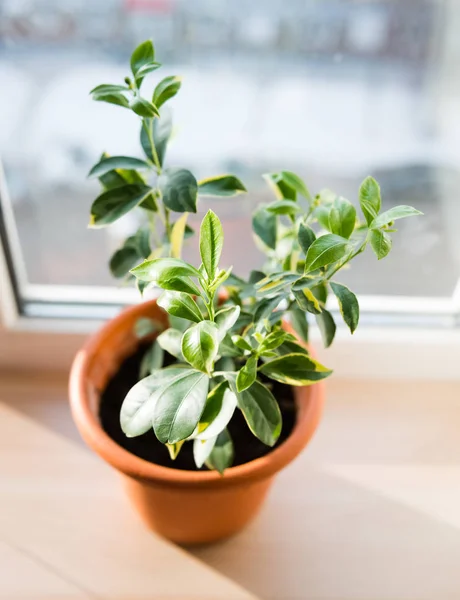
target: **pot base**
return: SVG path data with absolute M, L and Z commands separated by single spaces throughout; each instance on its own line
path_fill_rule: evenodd
M 181 494 L 180 490 L 165 488 L 122 475 L 123 485 L 130 500 L 148 528 L 177 544 L 188 546 L 206 544 L 227 538 L 237 533 L 258 514 L 272 483 L 272 478 L 238 487 L 215 490 L 199 489 L 187 490 L 186 494 Z

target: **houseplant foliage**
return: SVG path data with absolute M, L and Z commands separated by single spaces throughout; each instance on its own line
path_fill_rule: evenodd
M 326 307 L 329 294 L 336 297 L 343 321 L 353 334 L 359 322 L 359 303 L 354 293 L 337 280 L 338 273 L 369 246 L 380 260 L 390 253 L 395 220 L 421 214 L 410 206 L 397 206 L 382 213 L 379 183 L 368 176 L 360 186 L 358 198 L 362 216 L 351 202 L 327 189 L 313 196 L 302 179 L 289 170 L 264 175 L 275 196 L 273 201 L 258 208 L 253 216 L 254 239 L 267 258 L 263 271 L 253 271 L 247 281 L 219 265 L 225 235 L 217 215 L 209 209 L 201 224 L 199 235 L 201 265 L 192 265 L 180 258 L 184 237 L 193 233 L 186 225 L 188 212 L 196 212 L 198 195 L 229 196 L 247 191 L 242 183 L 233 175 L 221 175 L 198 182 L 189 170 L 163 166 L 172 126 L 163 105 L 179 91 L 181 79 L 169 76 L 158 83 L 150 100 L 140 95 L 144 77 L 159 68 L 151 41 L 144 42 L 135 50 L 131 59 L 132 77 L 125 78 L 125 85 L 100 85 L 91 92 L 95 100 L 108 102 L 133 111 L 141 120 L 140 139 L 144 158 L 104 155 L 89 174 L 99 177 L 103 190 L 91 208 L 91 227 L 104 227 L 135 208 L 143 210 L 145 224 L 119 248 L 110 261 L 111 271 L 117 278 L 134 276 L 140 291 L 151 285 L 162 290 L 157 302 L 170 316 L 170 327 L 158 333 L 156 323 L 143 318 L 138 335 L 158 334 L 142 361 L 141 378 L 124 399 L 120 417 L 121 428 L 128 437 L 140 436 L 152 428 L 158 440 L 167 446 L 172 460 L 178 455 L 184 443 L 192 443 L 196 467 L 206 466 L 221 472 L 232 465 L 234 447 L 227 427 L 235 411 L 240 409 L 251 432 L 267 446 L 275 446 L 282 428 L 281 410 L 272 391 L 274 382 L 287 386 L 308 386 L 329 376 L 331 371 L 311 356 L 307 348 L 309 323 L 315 319 L 326 347 L 332 344 L 336 331 L 335 319 Z M 284 329 L 283 320 L 289 319 L 297 336 Z M 166 354 L 173 364 L 163 367 Z

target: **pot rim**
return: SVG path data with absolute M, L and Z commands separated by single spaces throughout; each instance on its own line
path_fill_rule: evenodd
M 148 308 L 156 305 L 156 300 L 149 300 L 125 309 L 107 323 L 88 339 L 76 356 L 71 367 L 69 386 L 69 394 L 72 413 L 80 433 L 88 445 L 116 469 L 133 478 L 145 480 L 152 484 L 170 487 L 206 487 L 219 488 L 230 487 L 249 480 L 259 480 L 272 476 L 295 458 L 302 450 L 315 430 L 321 415 L 325 393 L 324 381 L 321 381 L 311 386 L 293 388 L 298 408 L 298 416 L 293 430 L 288 438 L 275 449 L 264 456 L 243 464 L 228 468 L 223 476 L 216 471 L 191 471 L 168 468 L 148 461 L 133 454 L 116 443 L 102 428 L 89 391 L 89 374 L 92 365 L 97 358 L 99 350 L 105 339 L 111 336 L 124 323 L 132 323 L 133 318 L 144 316 Z

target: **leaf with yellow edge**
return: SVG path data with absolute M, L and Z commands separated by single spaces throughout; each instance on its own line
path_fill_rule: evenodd
M 188 214 L 186 211 L 174 224 L 172 228 L 171 237 L 171 248 L 170 253 L 171 257 L 176 258 L 180 258 L 181 256 L 182 249 L 184 238 L 186 224 L 187 222 Z
M 177 457 L 185 440 L 181 440 L 181 441 L 171 444 L 166 443 L 166 444 L 171 460 L 175 460 Z

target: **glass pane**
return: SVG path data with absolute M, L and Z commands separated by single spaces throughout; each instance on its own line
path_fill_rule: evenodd
M 87 92 L 97 83 L 122 81 L 132 47 L 144 38 L 152 37 L 166 74 L 184 75 L 182 92 L 171 103 L 178 132 L 169 154 L 169 164 L 191 168 L 200 177 L 231 171 L 240 176 L 250 189 L 249 196 L 223 201 L 200 202 L 200 214 L 211 205 L 225 222 L 226 240 L 224 259 L 243 275 L 262 261 L 250 235 L 250 214 L 256 205 L 271 198 L 260 174 L 283 168 L 298 172 L 315 192 L 326 186 L 355 201 L 359 182 L 370 172 L 381 182 L 385 204 L 414 204 L 427 215 L 423 219 L 401 220 L 393 254 L 379 265 L 371 253 L 362 257 L 363 269 L 347 272 L 340 278 L 360 293 L 397 295 L 450 296 L 456 284 L 460 258 L 457 230 L 460 130 L 457 116 L 460 104 L 460 4 L 425 0 L 354 2 L 350 1 L 212 0 L 110 0 L 0 0 L 0 146 L 30 282 L 65 284 L 111 284 L 105 262 L 127 232 L 136 226 L 129 216 L 106 230 L 86 230 L 89 208 L 99 186 L 84 177 L 102 152 L 140 156 L 137 121 L 128 111 L 91 101 Z M 187 258 L 196 259 L 196 241 L 189 244 Z M 145 84 L 154 87 L 154 75 Z

